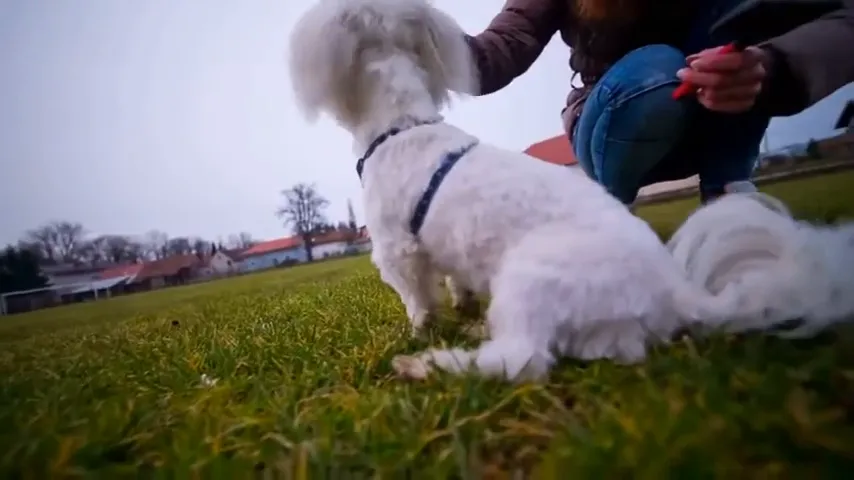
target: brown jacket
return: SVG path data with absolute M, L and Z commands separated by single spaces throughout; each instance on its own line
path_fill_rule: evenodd
M 480 76 L 480 94 L 488 94 L 501 89 L 527 70 L 538 57 L 555 33 L 560 33 L 563 40 L 572 50 L 569 67 L 580 76 L 582 87 L 571 85 L 571 77 L 567 74 L 567 84 L 571 89 L 564 118 L 566 128 L 570 127 L 585 100 L 587 91 L 614 62 L 633 49 L 655 43 L 682 44 L 698 1 L 678 0 L 509 0 L 483 33 L 468 39 L 476 60 Z M 854 56 L 849 49 L 854 43 L 854 0 L 844 0 L 846 8 L 762 44 L 773 53 L 774 60 L 764 89 L 757 106 L 773 116 L 790 115 L 801 111 L 854 79 Z

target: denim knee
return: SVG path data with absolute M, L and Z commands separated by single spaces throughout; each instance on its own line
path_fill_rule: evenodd
M 582 167 L 611 193 L 625 203 L 632 203 L 647 173 L 667 155 L 681 138 L 695 108 L 691 103 L 674 101 L 671 96 L 679 81 L 675 73 L 685 65 L 685 56 L 680 50 L 666 45 L 649 45 L 630 52 L 614 64 L 594 87 L 581 113 L 574 136 L 575 153 Z
M 636 97 L 652 90 L 674 90 L 680 82 L 675 73 L 686 65 L 684 53 L 678 49 L 664 44 L 654 44 L 638 48 L 629 52 L 614 64 L 594 87 L 591 97 L 595 95 L 599 101 L 609 102 L 610 106 L 615 108 Z

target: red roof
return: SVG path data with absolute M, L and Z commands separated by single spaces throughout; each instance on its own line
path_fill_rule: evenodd
M 548 162 L 560 165 L 573 165 L 577 164 L 577 160 L 572 150 L 569 140 L 565 134 L 562 134 L 534 144 L 527 148 L 524 153 Z
M 355 243 L 365 243 L 370 241 L 370 235 L 366 227 L 367 226 L 363 226 L 359 228 L 357 238 L 355 239 Z
M 330 243 L 341 242 L 347 242 L 350 238 L 351 232 L 344 230 L 333 230 L 328 232 L 316 235 L 312 238 L 313 245 L 321 245 Z
M 298 236 L 292 236 L 268 241 L 257 244 L 241 253 L 239 258 L 243 258 L 284 250 L 288 250 L 302 246 L 303 242 Z M 314 236 L 312 240 L 314 246 L 337 242 L 347 242 L 349 239 L 350 232 L 343 230 L 333 230 L 328 232 Z M 354 239 L 356 241 L 365 241 L 370 238 L 365 226 L 359 228 L 358 232 Z
M 187 268 L 191 268 L 202 263 L 202 261 L 196 254 L 186 254 L 182 255 L 177 255 L 154 261 L 144 263 L 141 271 L 137 274 L 136 281 L 155 277 L 172 276 L 178 274 L 180 270 Z
M 241 257 L 246 257 L 264 254 L 284 250 L 292 249 L 302 245 L 302 242 L 300 238 L 296 236 L 290 236 L 292 237 L 287 237 L 260 243 L 253 246 L 241 253 Z
M 232 260 L 236 260 L 242 257 L 244 253 L 249 248 L 236 248 L 234 249 L 219 250 L 218 252 L 223 254 Z
M 371 237 L 369 232 L 366 226 L 364 226 L 359 228 L 359 237 L 365 239 L 370 239 Z
M 136 264 L 130 264 L 113 267 L 104 270 L 98 275 L 102 279 L 109 279 L 127 276 L 134 277 L 138 275 L 145 265 L 137 262 Z

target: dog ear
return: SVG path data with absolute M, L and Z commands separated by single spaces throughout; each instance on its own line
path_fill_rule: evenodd
M 431 86 L 443 90 L 442 95 L 446 96 L 448 91 L 470 95 L 475 94 L 478 87 L 478 79 L 471 51 L 465 39 L 465 33 L 457 23 L 447 14 L 428 5 L 427 10 L 428 14 L 423 26 L 422 37 L 423 58 L 424 66 L 431 77 Z
M 358 39 L 345 18 L 331 16 L 325 9 L 331 8 L 327 2 L 319 2 L 310 9 L 298 22 L 292 31 L 289 41 L 289 71 L 296 102 L 309 121 L 314 121 L 322 110 L 331 109 L 345 117 L 354 106 L 347 103 L 359 99 L 356 84 L 358 80 L 355 76 L 356 64 L 359 60 Z

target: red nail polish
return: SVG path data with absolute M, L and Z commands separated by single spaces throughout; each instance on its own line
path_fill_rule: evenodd
M 672 94 L 672 98 L 676 100 L 680 99 L 696 91 L 696 87 L 687 82 L 682 82 Z M 733 42 L 721 48 L 719 53 L 722 54 L 731 53 L 737 51 L 743 50 L 743 47 L 737 42 Z

